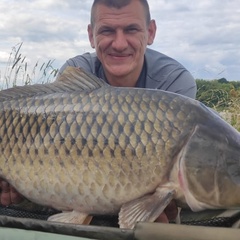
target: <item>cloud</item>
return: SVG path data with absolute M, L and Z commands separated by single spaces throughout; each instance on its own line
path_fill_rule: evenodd
M 80 31 L 86 26 L 81 23 L 80 16 L 77 20 L 76 10 L 68 5 L 66 9 L 58 9 L 64 5 L 59 1 L 57 6 L 53 5 L 53 1 L 46 1 L 47 3 L 41 1 L 37 1 L 34 5 L 31 1 L 31 4 L 27 5 L 27 9 L 22 7 L 21 0 L 9 10 L 6 9 L 5 14 L 1 13 L 3 15 L 2 19 L 4 19 L 3 24 L 0 25 L 0 29 L 3 34 L 0 38 L 7 37 L 21 37 L 23 41 L 29 41 L 38 42 L 54 40 L 71 40 L 77 37 Z M 86 19 L 86 12 L 83 18 Z M 35 6 L 39 2 L 41 3 Z M 82 9 L 83 14 L 85 12 Z
M 177 2 L 173 1 L 155 1 L 153 4 L 153 14 L 158 22 L 158 32 L 156 40 L 153 47 L 168 54 L 183 63 L 193 74 L 196 78 L 213 78 L 218 77 L 221 71 L 220 77 L 226 77 L 230 80 L 240 80 L 240 71 L 238 70 L 240 65 L 240 23 L 240 18 L 237 1 L 219 1 L 215 0 L 207 1 L 190 1 L 186 0 Z
M 158 0 L 149 0 L 152 18 L 156 19 L 158 28 L 156 38 L 154 43 L 151 47 L 178 60 L 197 78 L 208 78 L 208 79 L 224 77 L 230 80 L 240 80 L 240 16 L 238 0 L 223 1 L 215 0 L 206 0 L 198 1 L 184 0 L 180 1 Z M 87 51 L 93 51 L 89 44 L 87 34 L 87 24 L 89 23 L 92 0 L 83 0 L 79 1 L 71 0 L 67 1 L 63 0 L 2 0 L 0 3 L 0 18 L 3 19 L 0 23 L 0 66 L 7 61 L 12 48 L 23 41 L 22 54 L 27 57 L 28 61 L 33 64 L 38 60 L 47 61 L 50 59 L 56 59 L 54 67 L 59 68 L 69 58 Z
M 0 30 L 2 34 L 0 36 L 0 56 L 1 62 L 7 61 L 12 48 L 22 42 L 23 44 L 21 51 L 24 56 L 26 56 L 28 61 L 33 64 L 41 58 L 44 62 L 50 58 L 55 59 L 60 66 L 67 58 L 90 50 L 90 49 L 87 37 L 87 24 L 90 18 L 90 14 L 89 10 L 91 1 L 81 1 L 81 5 L 79 2 L 73 1 L 40 0 L 32 1 L 18 0 L 20 1 L 12 1 L 12 5 L 10 9 L 8 1 L 1 1 L 0 6 L 0 17 L 5 20 L 0 22 Z

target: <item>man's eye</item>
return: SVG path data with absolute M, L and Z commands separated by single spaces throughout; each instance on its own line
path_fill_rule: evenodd
M 110 34 L 114 32 L 112 29 L 104 29 L 99 32 L 104 35 Z
M 138 32 L 138 29 L 136 28 L 129 28 L 125 30 L 129 33 L 134 33 Z

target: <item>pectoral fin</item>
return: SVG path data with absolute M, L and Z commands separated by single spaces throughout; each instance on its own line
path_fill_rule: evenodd
M 48 218 L 48 221 L 62 222 L 65 223 L 82 224 L 87 225 L 91 222 L 92 218 L 92 216 L 90 216 L 84 213 L 81 213 L 76 211 L 73 211 L 69 212 L 65 212 L 53 215 Z
M 175 194 L 175 190 L 167 188 L 160 188 L 160 187 L 156 189 L 155 193 L 154 193 L 150 195 L 146 195 L 142 197 L 129 202 L 123 205 L 119 213 L 119 224 L 120 228 L 133 228 L 136 222 L 143 221 L 154 222 L 164 210 L 173 198 L 174 194 Z

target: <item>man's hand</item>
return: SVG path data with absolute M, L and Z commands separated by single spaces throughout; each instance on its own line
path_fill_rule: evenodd
M 169 221 L 177 219 L 176 218 L 178 213 L 178 209 L 176 204 L 175 201 L 171 201 L 169 205 L 166 208 L 162 214 L 160 214 L 160 215 L 156 220 L 156 222 L 167 223 L 169 223 Z
M 0 178 L 0 187 L 1 191 L 0 192 L 0 203 L 5 206 L 11 205 L 12 204 L 16 204 L 20 203 L 23 199 L 23 196 L 19 193 L 11 186 L 7 182 Z

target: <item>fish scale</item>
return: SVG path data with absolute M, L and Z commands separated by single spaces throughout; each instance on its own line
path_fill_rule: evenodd
M 3 153 L 4 157 L 11 163 L 11 158 L 15 163 L 19 158 L 27 167 L 27 172 L 34 162 L 38 161 L 34 158 L 42 158 L 39 165 L 44 165 L 43 170 L 52 167 L 56 162 L 61 165 L 60 163 L 64 164 L 64 159 L 69 159 L 68 164 L 75 166 L 74 161 L 69 155 L 70 151 L 76 152 L 72 154 L 76 156 L 82 155 L 90 157 L 94 155 L 93 152 L 97 150 L 97 155 L 111 156 L 109 166 L 114 175 L 119 173 L 121 163 L 117 164 L 112 163 L 111 157 L 123 158 L 121 157 L 135 154 L 135 148 L 129 149 L 127 145 L 133 137 L 135 144 L 140 139 L 136 139 L 136 134 L 131 135 L 134 126 L 131 127 L 127 126 L 122 127 L 127 118 L 123 108 L 122 114 L 118 114 L 114 119 L 117 123 L 112 126 L 113 131 L 105 131 L 104 134 L 100 134 L 101 126 L 103 122 L 101 116 L 91 117 L 85 115 L 80 112 L 78 117 L 82 117 L 81 122 L 85 123 L 80 129 L 83 140 L 77 143 L 77 148 L 72 146 L 71 139 L 77 138 L 68 133 L 77 131 L 71 131 L 71 127 L 74 123 L 74 117 L 71 117 L 71 109 L 77 108 L 71 105 L 74 101 L 78 102 L 81 100 L 75 100 L 77 94 L 70 94 L 68 102 L 63 95 L 58 98 L 58 105 L 54 108 L 50 106 L 56 104 L 56 100 L 51 101 L 47 100 L 46 102 L 39 97 L 27 99 L 20 99 L 16 102 L 14 99 L 10 105 L 9 114 L 7 114 L 6 122 L 7 124 L 0 129 L 8 128 L 6 127 L 11 124 L 13 118 L 10 110 L 22 110 L 18 116 L 18 120 L 15 116 L 14 121 L 18 124 L 13 127 L 14 131 L 10 136 L 8 135 L 4 142 L 14 143 L 17 141 L 18 148 L 16 152 L 12 149 L 6 149 Z M 142 142 L 139 148 L 144 149 L 150 154 L 154 151 L 153 147 L 147 144 L 150 138 L 149 134 L 144 128 L 140 130 L 139 135 Z M 81 107 L 83 112 L 87 112 L 91 103 L 93 111 L 98 112 L 100 107 L 97 96 L 85 102 L 84 100 Z M 110 139 L 112 144 L 108 145 L 104 145 L 99 149 L 97 138 L 100 135 L 104 139 Z M 96 171 L 95 166 L 98 161 L 92 158 L 91 161 L 87 161 L 87 168 L 92 172 Z M 31 113 L 37 114 L 38 118 L 36 126 L 29 125 L 29 118 L 31 118 Z M 122 96 L 116 108 L 117 109 L 123 104 L 125 96 Z M 130 165 L 134 169 L 140 167 L 136 160 Z M 51 122 L 51 112 L 54 112 L 55 120 Z M 141 105 L 142 111 L 146 111 L 146 105 Z M 135 111 L 134 116 L 134 120 L 136 120 L 137 114 Z M 34 156 L 37 150 L 39 156 Z M 54 157 L 58 161 L 52 162 Z M 66 122 L 66 116 L 68 116 L 68 122 Z M 145 154 L 141 150 L 140 155 Z M 8 172 L 12 166 L 10 163 Z M 109 100 L 105 96 L 105 101 Z M 141 145 L 145 140 L 145 145 Z M 79 99 L 83 96 L 77 96 Z M 103 144 L 101 140 L 99 145 Z M 63 100 L 66 103 L 63 105 Z M 7 106 L 4 110 L 7 111 Z
M 130 88 L 122 88 L 112 87 L 96 77 L 90 75 L 79 69 L 69 67 L 54 83 L 43 85 L 27 86 L 1 91 L 0 99 L 0 176 L 5 179 L 27 198 L 36 203 L 53 207 L 59 210 L 67 210 L 73 212 L 54 216 L 49 220 L 69 222 L 78 223 L 83 223 L 83 216 L 91 214 L 115 214 L 119 212 L 120 226 L 132 228 L 136 221 L 154 221 L 164 209 L 171 199 L 175 199 L 182 204 L 186 204 L 194 210 L 200 210 L 205 207 L 232 207 L 224 203 L 220 206 L 217 198 L 212 202 L 208 196 L 206 201 L 201 193 L 207 189 L 201 174 L 197 176 L 196 172 L 208 170 L 208 175 L 213 175 L 213 171 L 209 167 L 208 162 L 200 160 L 201 146 L 205 146 L 206 154 L 210 159 L 216 153 L 209 153 L 210 149 L 207 142 L 202 141 L 202 135 L 212 139 L 214 143 L 220 145 L 217 139 L 218 129 L 222 129 L 229 142 L 239 146 L 239 134 L 210 110 L 195 100 L 175 94 L 157 90 Z M 234 151 L 231 146 L 227 146 L 225 157 L 234 156 L 240 152 Z M 215 126 L 216 131 L 210 136 L 201 128 Z M 216 188 L 215 182 L 211 188 Z

